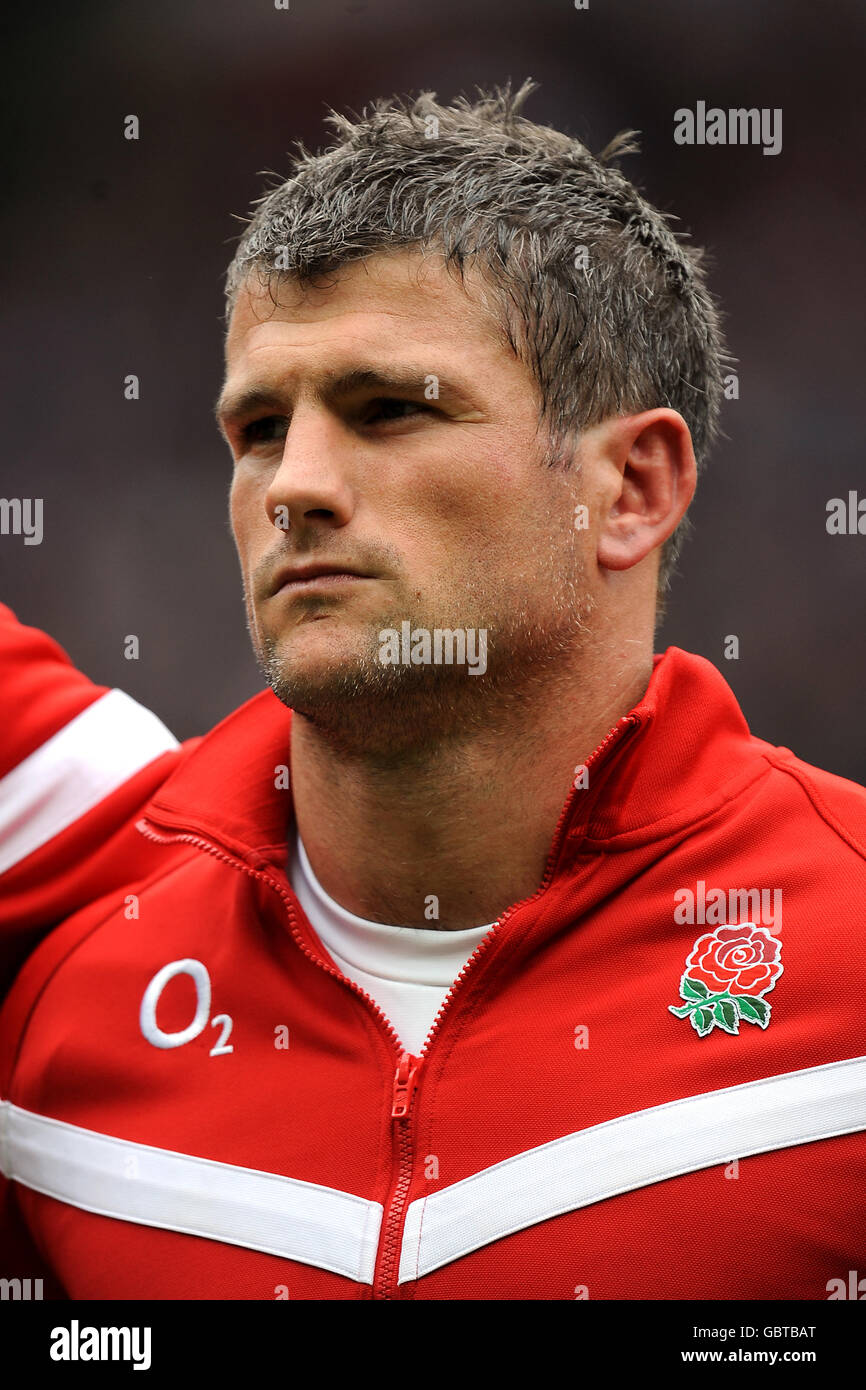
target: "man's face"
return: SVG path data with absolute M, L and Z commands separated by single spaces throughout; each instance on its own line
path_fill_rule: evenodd
M 544 466 L 548 437 L 537 429 L 539 397 L 532 377 L 500 339 L 484 307 L 435 259 L 411 251 L 378 255 L 343 268 L 322 288 L 301 290 L 293 280 L 280 284 L 276 309 L 267 293 L 251 280 L 238 298 L 227 335 L 222 424 L 235 458 L 229 508 L 243 576 L 250 632 L 259 661 L 280 699 L 313 721 L 361 734 L 371 723 L 398 739 L 410 712 L 454 725 L 499 692 L 515 693 L 579 646 L 589 605 L 582 573 L 579 532 L 574 523 L 578 476 L 574 470 Z M 382 633 L 409 621 L 412 630 L 461 629 L 487 633 L 486 671 L 471 673 L 467 665 L 384 663 Z M 291 570 L 312 565 L 355 571 L 350 577 L 291 578 Z

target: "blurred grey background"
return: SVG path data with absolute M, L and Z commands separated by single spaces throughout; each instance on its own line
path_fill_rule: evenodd
M 45 539 L 38 547 L 9 536 L 0 539 L 0 597 L 26 622 L 50 631 L 94 680 L 123 688 L 158 713 L 180 738 L 204 732 L 262 685 L 246 632 L 239 574 L 227 517 L 230 457 L 211 421 L 222 368 L 222 278 L 244 214 L 266 185 L 260 171 L 285 172 L 296 139 L 315 149 L 331 136 L 321 121 L 328 107 L 358 110 L 376 95 L 433 89 L 442 101 L 486 85 L 531 77 L 542 84 L 524 109 L 529 118 L 565 129 L 598 150 L 624 126 L 641 131 L 642 154 L 622 160 L 625 174 L 712 254 L 711 287 L 724 306 L 730 351 L 738 358 L 740 398 L 724 405 L 725 440 L 714 451 L 692 508 L 695 530 L 684 551 L 656 650 L 674 644 L 701 653 L 724 670 L 755 732 L 830 770 L 866 784 L 862 707 L 866 658 L 866 536 L 826 534 L 826 502 L 858 488 L 865 497 L 863 368 L 864 142 L 862 102 L 866 9 L 858 0 L 591 0 L 587 11 L 566 0 L 399 0 L 291 0 L 287 11 L 266 0 L 152 0 L 146 5 L 88 3 L 33 7 L 11 18 L 2 94 L 8 132 L 2 208 L 5 399 L 1 495 L 45 498 Z M 774 157 L 755 147 L 679 147 L 673 142 L 674 110 L 701 101 L 720 106 L 783 108 L 783 149 Z M 125 374 L 141 377 L 141 401 L 123 400 Z M 123 139 L 124 116 L 140 117 L 140 140 Z M 140 660 L 124 660 L 123 638 L 140 636 Z M 740 638 L 739 661 L 723 658 L 728 633 Z

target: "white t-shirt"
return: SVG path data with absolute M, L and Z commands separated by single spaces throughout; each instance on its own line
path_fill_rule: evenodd
M 494 924 L 456 930 L 399 927 L 370 921 L 348 912 L 327 894 L 314 875 L 299 835 L 297 834 L 289 869 L 290 881 L 304 911 L 338 970 L 372 996 L 395 1029 L 407 1051 L 419 1056 L 435 1018 L 457 975 Z

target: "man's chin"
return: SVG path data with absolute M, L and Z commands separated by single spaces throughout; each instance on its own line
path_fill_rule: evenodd
M 263 651 L 259 655 L 259 664 L 269 684 L 283 702 L 300 713 L 314 713 L 317 708 L 329 705 L 336 699 L 345 700 L 365 686 L 376 687 L 380 681 L 381 666 L 377 659 L 377 646 L 362 633 L 337 630 L 337 625 L 322 620 L 304 625 L 302 631 L 293 630 L 288 639 L 265 642 Z
M 375 634 L 370 624 L 347 621 L 344 617 L 326 611 L 304 616 L 302 621 L 281 627 L 277 632 L 264 631 L 261 636 L 262 648 L 260 659 L 270 664 L 276 662 L 288 671 L 313 672 L 364 660 L 376 654 Z
M 391 759 L 404 755 L 411 748 L 457 734 L 473 721 L 469 708 L 477 703 L 482 681 L 467 675 L 466 669 L 452 666 L 383 665 L 376 645 L 371 653 L 349 647 L 331 652 L 326 659 L 308 652 L 284 654 L 277 648 L 259 662 L 265 678 L 280 701 L 349 753 Z M 467 685 L 475 698 L 467 699 Z

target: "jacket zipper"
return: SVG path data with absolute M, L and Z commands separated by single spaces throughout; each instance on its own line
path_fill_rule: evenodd
M 255 869 L 203 837 L 187 832 L 159 833 L 142 817 L 135 826 L 144 837 L 159 843 L 188 843 L 275 889 L 285 905 L 291 935 L 305 956 L 365 1000 L 384 1028 L 399 1058 L 392 1084 L 391 1116 L 396 1154 L 396 1178 L 384 1213 L 372 1292 L 373 1299 L 392 1299 L 398 1291 L 398 1254 L 414 1160 L 411 1129 L 413 1104 L 424 1062 L 461 985 L 508 919 L 543 895 L 553 879 L 565 831 L 579 789 L 572 787 L 558 820 L 541 884 L 531 896 L 508 908 L 464 964 L 440 1007 L 418 1057 L 406 1051 L 392 1024 L 372 996 L 308 948 L 297 928 L 292 901 L 281 885 L 262 870 Z M 632 712 L 622 717 L 583 764 L 587 771 L 619 741 L 629 729 L 640 727 L 641 719 Z
M 411 1105 L 421 1069 L 457 991 L 504 923 L 518 910 L 530 904 L 547 890 L 553 878 L 565 831 L 579 789 L 572 787 L 557 823 L 542 882 L 534 894 L 506 910 L 466 962 L 442 1003 L 418 1058 L 406 1052 L 401 1055 L 395 1078 L 392 1117 L 396 1128 L 397 1178 L 383 1218 L 380 1256 L 374 1278 L 373 1299 L 392 1299 L 398 1290 L 396 1265 L 414 1161 L 411 1131 Z M 627 731 L 640 725 L 640 718 L 632 713 L 622 717 L 588 758 L 584 766 L 587 770 L 610 751 L 611 747 L 624 736 Z
M 398 1263 L 402 1225 L 414 1164 L 411 1124 L 412 1104 L 422 1061 L 405 1050 L 400 1057 L 394 1079 L 391 1115 L 396 1153 L 396 1178 L 390 1198 L 385 1210 L 380 1237 L 380 1249 L 373 1281 L 372 1297 L 389 1300 L 397 1291 Z

